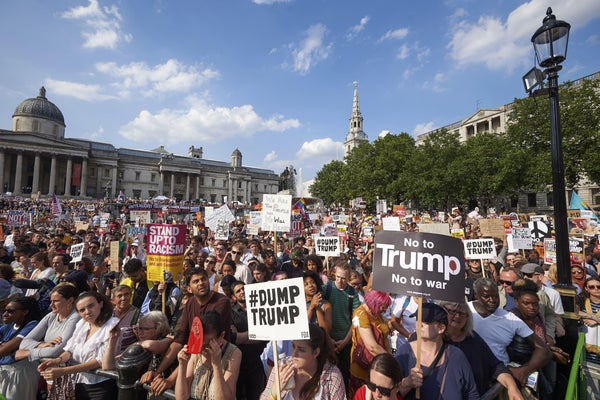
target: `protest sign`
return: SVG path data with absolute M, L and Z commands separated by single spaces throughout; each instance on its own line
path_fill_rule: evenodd
M 531 230 L 528 228 L 512 228 L 512 242 L 513 248 L 518 249 L 532 249 L 532 245 L 533 243 L 531 234 Z
M 302 236 L 302 231 L 304 226 L 301 214 L 295 214 L 290 216 L 290 230 L 288 236 L 288 237 L 293 238 L 299 237 Z
M 584 260 L 584 238 L 580 236 L 569 236 L 569 240 L 570 256 L 571 262 L 581 264 L 583 264 Z
M 340 255 L 341 248 L 340 245 L 340 239 L 338 235 L 334 237 L 317 237 L 315 243 L 315 250 L 317 255 L 322 256 L 332 256 L 336 257 Z
M 450 236 L 449 229 L 449 225 L 446 223 L 432 223 L 430 224 L 418 224 L 419 232 L 424 233 L 432 233 L 441 234 L 446 236 Z
M 547 223 L 541 220 L 531 220 L 527 225 L 531 232 L 531 236 L 533 240 L 538 241 L 542 241 L 546 237 L 550 237 L 550 229 Z
M 391 217 L 383 217 L 382 220 L 383 230 L 390 231 L 400 231 L 400 221 L 398 217 L 397 216 L 393 216 Z
M 545 238 L 544 241 L 544 262 L 545 264 L 549 264 L 556 263 L 557 259 L 556 246 L 556 240 L 553 238 Z
M 290 232 L 290 220 L 292 195 L 273 195 L 263 194 L 263 203 L 261 227 L 262 231 L 281 232 Z
M 568 211 L 567 209 L 567 214 L 568 218 L 580 218 L 581 216 L 581 210 L 575 210 L 569 209 Z
M 458 228 L 456 229 L 451 229 L 450 237 L 457 238 L 461 239 L 465 237 L 465 234 L 464 229 Z
M 148 239 L 146 263 L 147 271 L 147 280 L 164 282 L 164 271 L 171 271 L 174 281 L 179 281 L 182 275 L 183 263 L 186 239 L 186 225 L 158 224 L 148 224 Z
M 248 234 L 253 235 L 257 235 L 259 231 L 261 223 L 261 219 L 262 215 L 261 211 L 250 211 L 249 214 L 249 221 L 246 227 L 247 233 Z
M 120 245 L 119 241 L 111 241 L 110 244 L 110 271 L 120 272 L 120 263 L 119 261 Z
M 347 240 L 348 238 L 348 234 L 347 229 L 348 231 L 348 226 L 344 224 L 338 224 L 337 227 L 337 235 L 343 240 Z
M 335 223 L 327 223 L 329 224 L 324 224 L 321 230 L 322 235 L 325 236 L 334 236 L 338 235 L 337 226 Z
M 503 239 L 506 235 L 504 220 L 500 219 L 479 219 L 479 225 L 480 231 L 482 236 L 487 237 L 498 238 Z
M 229 235 L 229 224 L 236 219 L 226 204 L 225 204 L 220 207 L 213 210 L 210 214 L 206 216 L 205 221 L 205 225 L 211 229 L 215 234 L 215 238 L 219 240 L 227 240 Z
M 393 205 L 393 212 L 396 216 L 401 217 L 405 217 L 407 213 L 406 209 L 404 205 Z
M 472 239 L 463 241 L 464 247 L 465 257 L 467 260 L 482 259 L 491 259 L 495 258 L 497 254 L 495 246 L 494 239 Z
M 464 250 L 461 240 L 443 235 L 425 233 L 378 231 L 375 236 L 373 271 L 373 288 L 384 292 L 399 293 L 461 303 L 465 301 L 464 293 L 465 289 L 464 265 Z
M 7 219 L 7 225 L 14 227 L 20 227 L 25 225 L 29 225 L 29 215 L 23 210 L 8 210 Z
M 143 226 L 152 222 L 151 219 L 151 214 L 150 210 L 130 210 L 130 220 L 135 222 L 137 226 Z
M 72 245 L 70 250 L 71 262 L 74 263 L 81 261 L 83 254 L 84 247 L 84 243 L 80 243 L 78 244 Z
M 302 340 L 309 339 L 308 321 L 304 290 L 303 278 L 292 278 L 283 280 L 245 285 L 249 339 L 254 340 Z

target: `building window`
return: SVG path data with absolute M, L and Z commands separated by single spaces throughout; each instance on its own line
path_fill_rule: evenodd
M 210 197 L 210 202 L 212 203 L 216 203 L 216 194 L 211 194 Z
M 201 186 L 204 186 L 205 184 L 204 177 L 200 177 L 199 181 Z
M 136 198 L 140 198 L 141 196 L 141 190 L 137 189 L 134 189 L 133 192 L 133 197 Z
M 33 120 L 32 123 L 32 131 L 35 132 L 39 132 L 40 130 L 40 122 L 37 120 Z
M 238 189 L 242 189 L 242 181 L 238 181 Z
M 124 172 L 123 171 L 119 171 L 118 174 L 118 179 L 121 179 L 122 180 L 124 176 Z
M 227 180 L 225 179 L 223 179 L 223 188 L 226 188 L 227 186 Z
M 53 127 L 53 135 L 56 135 L 54 136 L 58 135 L 58 125 L 54 124 Z
M 537 194 L 535 193 L 530 193 L 528 194 L 527 195 L 527 207 L 531 207 L 530 208 L 538 206 L 537 205 Z
M 17 118 L 15 122 L 15 131 L 18 131 L 20 127 L 20 119 Z
M 151 182 L 155 182 L 156 180 L 156 174 L 152 173 L 151 176 Z
M 546 194 L 547 205 L 548 207 L 552 207 L 554 206 L 553 201 L 553 192 L 550 192 Z
M 110 170 L 109 168 L 105 168 L 104 171 L 104 178 L 109 178 L 110 176 Z
M 258 184 L 254 184 L 254 190 L 257 191 L 258 191 Z
M 141 173 L 138 171 L 136 171 L 135 174 L 135 181 L 140 181 L 140 179 Z M 140 196 L 135 196 L 138 197 Z
M 267 185 L 264 185 L 264 192 L 267 192 Z
M 600 204 L 600 188 L 594 188 L 591 190 L 592 198 L 592 203 L 596 205 Z

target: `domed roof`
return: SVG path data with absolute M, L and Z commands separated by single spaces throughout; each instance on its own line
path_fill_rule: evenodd
M 36 98 L 30 98 L 23 101 L 16 108 L 13 117 L 17 116 L 36 117 L 43 118 L 57 122 L 64 126 L 65 124 L 63 115 L 59 108 L 53 103 L 48 100 L 45 95 L 47 90 L 42 86 L 40 89 L 39 94 Z

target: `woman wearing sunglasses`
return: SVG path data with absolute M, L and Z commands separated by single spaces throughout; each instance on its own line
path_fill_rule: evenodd
M 587 360 L 600 365 L 600 278 L 592 277 L 586 280 L 584 285 L 583 296 L 580 297 L 580 307 L 582 319 L 584 324 L 583 329 L 586 339 L 586 356 Z
M 369 376 L 364 385 L 357 390 L 354 395 L 353 400 L 366 400 L 386 398 L 387 399 L 395 399 L 399 400 L 403 399 L 400 393 L 400 388 L 403 375 L 401 368 L 392 355 L 385 353 L 381 353 L 373 358 L 369 371 Z

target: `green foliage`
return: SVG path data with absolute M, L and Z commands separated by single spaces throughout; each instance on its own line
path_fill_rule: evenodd
M 347 197 L 343 186 L 345 181 L 345 173 L 346 165 L 341 161 L 335 160 L 323 166 L 323 167 L 317 174 L 315 180 L 310 189 L 312 195 L 322 199 L 325 205 L 329 205 L 336 203 L 348 204 L 349 197 Z

